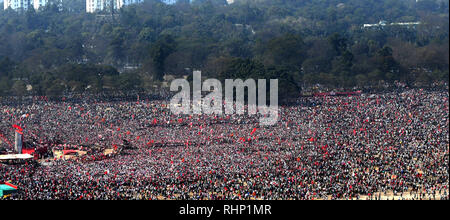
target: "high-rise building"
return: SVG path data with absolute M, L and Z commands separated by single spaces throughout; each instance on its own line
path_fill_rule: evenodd
M 18 10 L 28 10 L 28 8 L 32 6 L 32 0 L 4 0 L 4 8 L 5 10 L 9 8 L 10 8 L 17 11 Z
M 10 8 L 17 11 L 22 10 L 26 11 L 27 10 L 32 7 L 36 10 L 38 10 L 42 7 L 46 6 L 49 2 L 49 0 L 4 0 L 4 10 L 6 10 L 9 8 Z
M 101 11 L 105 10 L 105 6 L 104 4 L 105 0 L 86 0 L 86 12 L 91 13 L 93 13 L 97 11 Z
M 86 12 L 89 13 L 94 13 L 100 11 L 106 10 L 110 10 L 112 8 L 116 10 L 128 5 L 135 4 L 143 2 L 143 0 L 86 0 Z
M 33 6 L 35 10 L 39 10 L 42 7 L 46 6 L 48 2 L 48 0 L 33 0 Z

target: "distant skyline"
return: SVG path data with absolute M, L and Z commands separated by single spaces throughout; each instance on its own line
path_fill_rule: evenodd
M 163 0 L 164 2 L 169 3 L 174 3 L 177 1 L 175 0 Z M 5 0 L 0 0 L 0 4 L 1 3 Z

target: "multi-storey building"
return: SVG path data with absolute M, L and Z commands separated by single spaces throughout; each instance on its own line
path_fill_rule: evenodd
M 21 10 L 25 11 L 32 7 L 36 10 L 38 10 L 43 7 L 47 5 L 49 2 L 49 0 L 4 0 L 4 10 L 6 10 L 9 8 L 10 8 L 17 11 Z
M 143 2 L 143 0 L 86 0 L 86 12 L 89 13 L 94 13 L 100 11 L 114 9 L 116 10 L 128 5 L 139 3 Z
M 14 10 L 28 10 L 30 6 L 31 8 L 32 6 L 32 1 L 30 0 L 4 0 L 4 8 L 5 10 L 9 8 L 13 9 Z
M 116 1 L 117 9 L 119 9 L 123 7 L 124 6 L 130 5 L 133 4 L 141 3 L 144 1 L 142 0 L 114 0 Z
M 48 0 L 33 0 L 33 6 L 35 10 L 38 10 L 43 7 L 47 5 L 48 4 Z
M 105 10 L 105 0 L 86 0 L 86 12 L 91 13 L 93 13 L 97 11 L 101 11 Z
M 141 3 L 145 0 L 86 0 L 86 12 L 91 13 L 112 9 L 117 10 L 125 6 L 133 4 Z M 49 4 L 49 0 L 4 0 L 4 10 L 10 8 L 17 11 L 19 10 L 23 10 L 25 11 L 32 7 L 36 10 L 40 9 L 48 4 Z

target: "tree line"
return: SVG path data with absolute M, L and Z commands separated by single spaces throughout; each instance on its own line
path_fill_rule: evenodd
M 219 78 L 280 78 L 280 97 L 285 98 L 296 97 L 302 89 L 319 87 L 332 88 L 379 87 L 399 81 L 411 86 L 428 86 L 448 82 L 449 69 L 448 0 L 402 0 L 238 0 L 228 6 L 225 0 L 179 0 L 174 4 L 166 4 L 157 0 L 147 0 L 142 4 L 125 7 L 115 12 L 107 11 L 94 14 L 85 13 L 83 0 L 70 1 L 65 0 L 62 5 L 51 4 L 40 11 L 17 12 L 12 10 L 0 11 L 0 95 L 48 95 L 57 96 L 68 92 L 72 93 L 114 91 L 149 91 L 162 87 L 168 76 L 180 76 L 191 75 L 194 69 L 202 70 L 205 76 Z M 422 22 L 418 25 L 402 26 L 398 25 L 363 28 L 364 23 L 378 23 L 381 19 L 390 22 Z

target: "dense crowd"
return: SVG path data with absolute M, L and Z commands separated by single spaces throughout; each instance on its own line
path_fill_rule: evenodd
M 122 150 L 120 154 L 99 160 L 54 160 L 42 164 L 0 165 L 0 181 L 10 181 L 18 186 L 20 190 L 7 199 L 357 199 L 361 197 L 376 199 L 378 194 L 391 192 L 395 195 L 415 195 L 404 199 L 434 198 L 449 199 L 449 92 L 411 89 L 406 91 L 377 94 L 364 94 L 357 96 L 300 97 L 296 105 L 280 107 L 278 124 L 271 126 L 259 126 L 258 116 L 238 115 L 173 115 L 167 107 L 166 101 L 95 101 L 77 102 L 36 100 L 30 103 L 0 103 L 0 133 L 7 137 L 14 137 L 12 125 L 17 124 L 23 128 L 25 140 L 38 144 L 53 142 L 82 146 L 121 147 L 125 141 L 136 148 Z

